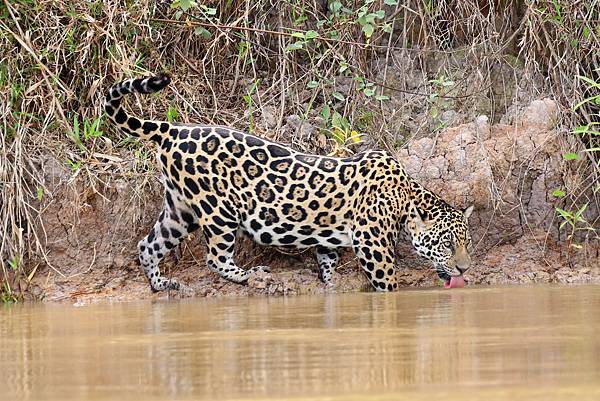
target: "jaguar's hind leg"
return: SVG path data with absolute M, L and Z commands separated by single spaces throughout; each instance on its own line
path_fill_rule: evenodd
M 176 280 L 163 278 L 160 273 L 159 266 L 160 261 L 187 236 L 192 232 L 198 228 L 197 217 L 192 210 L 182 205 L 175 205 L 171 202 L 168 202 L 165 208 L 161 213 L 159 218 L 150 232 L 145 238 L 138 243 L 139 259 L 153 291 L 160 291 L 169 289 L 178 290 L 180 285 Z
M 207 225 L 203 227 L 207 246 L 206 258 L 209 269 L 230 281 L 237 283 L 244 283 L 253 275 L 259 271 L 268 271 L 268 268 L 264 266 L 257 266 L 245 270 L 235 264 L 233 257 L 235 242 L 235 237 L 238 227 L 238 223 L 232 222 L 225 222 L 225 224 L 218 227 L 215 225 Z
M 337 249 L 333 248 L 329 248 L 318 246 L 316 249 L 317 260 L 319 268 L 319 278 L 325 283 L 331 282 L 331 279 L 337 265 L 339 258 L 339 253 Z

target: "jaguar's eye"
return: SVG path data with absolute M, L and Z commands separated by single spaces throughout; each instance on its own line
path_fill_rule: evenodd
M 452 248 L 452 243 L 449 241 L 444 241 L 443 244 L 444 247 L 450 249 Z

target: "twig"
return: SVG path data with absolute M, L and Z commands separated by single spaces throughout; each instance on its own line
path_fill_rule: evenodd
M 292 33 L 290 33 L 259 28 L 237 26 L 231 25 L 211 23 L 207 23 L 196 21 L 184 21 L 162 18 L 149 18 L 150 21 L 157 22 L 184 25 L 190 27 L 198 26 L 225 29 L 239 30 L 267 34 L 277 35 L 296 38 Z M 312 40 L 316 40 L 338 44 L 345 44 L 358 47 L 362 49 L 366 49 L 370 48 L 375 49 L 388 49 L 388 46 L 379 45 L 368 43 L 360 43 L 360 42 L 329 38 L 320 35 Z M 395 46 L 390 48 L 393 50 L 403 50 L 417 52 L 421 52 L 424 50 L 418 49 L 397 47 Z M 453 53 L 451 51 L 436 49 L 427 49 L 431 52 L 442 53 Z M 284 29 L 296 32 L 304 32 L 304 31 L 286 27 Z

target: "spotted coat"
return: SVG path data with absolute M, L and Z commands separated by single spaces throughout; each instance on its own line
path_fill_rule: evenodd
M 241 283 L 265 267 L 255 267 L 244 270 L 234 263 L 233 252 L 237 234 L 243 232 L 260 244 L 288 248 L 315 247 L 322 281 L 329 282 L 338 260 L 340 248 L 352 247 L 368 279 L 376 290 L 391 291 L 398 288 L 395 265 L 395 245 L 400 235 L 407 235 L 418 253 L 433 262 L 440 277 L 445 280 L 460 275 L 468 268 L 470 260 L 467 248 L 470 242 L 467 220 L 472 210 L 458 211 L 406 175 L 401 164 L 389 152 L 373 150 L 344 158 L 337 158 L 301 153 L 286 146 L 226 127 L 197 124 L 189 125 L 139 119 L 129 115 L 121 106 L 121 97 L 132 92 L 149 93 L 159 91 L 171 82 L 167 75 L 142 79 L 130 79 L 112 87 L 106 96 L 105 110 L 110 119 L 127 134 L 156 142 L 159 146 L 158 157 L 165 188 L 164 208 L 149 234 L 138 244 L 140 261 L 153 291 L 179 289 L 178 281 L 161 276 L 158 265 L 167 253 L 192 232 L 199 229 L 206 240 L 206 263 L 209 269 L 234 282 Z

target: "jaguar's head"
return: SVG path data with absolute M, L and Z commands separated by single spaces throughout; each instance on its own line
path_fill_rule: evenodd
M 473 210 L 473 205 L 461 211 L 444 204 L 443 207 L 439 207 L 432 210 L 422 211 L 416 206 L 412 218 L 411 232 L 412 244 L 419 255 L 433 262 L 438 275 L 445 283 L 446 288 L 460 282 L 457 286 L 465 285 L 462 276 L 469 268 L 471 263 L 469 252 L 471 245 L 471 238 L 468 226 L 468 220 Z

